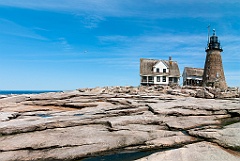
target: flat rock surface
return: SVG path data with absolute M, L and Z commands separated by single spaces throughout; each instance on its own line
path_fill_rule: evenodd
M 139 159 L 136 161 L 239 161 L 239 157 L 240 157 L 239 153 L 237 153 L 233 151 L 224 149 L 216 145 L 206 142 L 198 142 L 200 143 L 190 144 L 178 149 L 169 150 L 161 152 L 156 153 L 151 155 L 150 156 Z
M 165 88 L 158 88 L 149 90 L 139 89 L 137 90 L 131 87 L 119 88 L 121 87 L 109 88 L 81 89 L 73 91 L 52 93 L 2 96 L 0 100 L 0 155 L 1 161 L 42 160 L 72 160 L 88 158 L 91 160 L 91 157 L 122 152 L 135 151 L 148 152 L 147 155 L 152 151 L 152 155 L 143 157 L 142 160 L 195 160 L 210 160 L 209 156 L 216 160 L 240 160 L 239 154 L 240 148 L 240 102 L 239 98 L 225 99 L 208 99 L 188 97 L 183 94 L 172 95 L 161 92 Z
M 240 151 L 240 124 L 239 122 L 223 127 L 225 128 L 219 129 L 193 129 L 189 131 L 189 134 L 196 136 L 201 137 L 212 140 L 212 142 L 215 142 L 222 146 L 226 148 L 229 148 L 238 151 Z

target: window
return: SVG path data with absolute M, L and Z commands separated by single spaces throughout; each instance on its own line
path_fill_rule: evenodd
M 166 69 L 163 69 L 163 73 L 166 73 Z
M 163 82 L 166 82 L 166 76 L 163 76 Z
M 159 68 L 156 68 L 156 72 L 159 73 Z
M 178 78 L 174 78 L 174 83 L 178 83 Z
M 151 76 L 148 77 L 148 82 L 153 82 L 153 77 Z
M 160 82 L 160 76 L 157 76 L 157 82 Z
M 146 76 L 142 76 L 142 82 L 147 82 L 147 77 Z
M 172 82 L 172 77 L 169 77 L 169 82 Z

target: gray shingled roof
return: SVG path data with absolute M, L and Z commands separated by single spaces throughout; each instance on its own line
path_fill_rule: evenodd
M 162 60 L 151 59 L 147 59 L 141 58 L 140 61 L 140 75 L 157 75 L 157 73 L 154 73 L 153 70 L 153 66 L 157 64 L 158 62 L 163 61 L 168 67 L 170 71 L 170 74 L 168 75 L 176 77 L 180 77 L 180 73 L 178 65 L 176 61 Z
M 200 68 L 185 67 L 184 70 L 185 71 L 187 76 L 197 76 L 202 77 L 203 75 L 204 69 Z

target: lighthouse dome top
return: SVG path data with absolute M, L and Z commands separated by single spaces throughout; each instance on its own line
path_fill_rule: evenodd
M 211 36 L 209 41 L 208 42 L 208 46 L 206 50 L 206 52 L 210 50 L 216 50 L 223 51 L 220 45 L 220 41 L 219 43 L 218 38 L 216 35 L 216 31 L 217 30 L 213 29 L 213 35 Z

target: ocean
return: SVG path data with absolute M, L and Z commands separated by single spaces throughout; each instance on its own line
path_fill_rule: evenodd
M 15 94 L 37 94 L 51 92 L 61 92 L 61 90 L 0 90 L 0 95 L 4 95 Z

